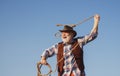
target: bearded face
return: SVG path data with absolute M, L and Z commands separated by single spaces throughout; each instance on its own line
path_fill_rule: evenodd
M 63 42 L 66 43 L 71 43 L 71 42 L 73 38 L 73 33 L 69 32 L 62 32 L 62 33 L 61 37 Z

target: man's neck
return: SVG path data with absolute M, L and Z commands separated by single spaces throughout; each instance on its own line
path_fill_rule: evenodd
M 63 42 L 63 44 L 68 45 L 69 44 L 73 44 L 74 40 L 73 38 L 72 40 L 71 40 L 68 42 Z

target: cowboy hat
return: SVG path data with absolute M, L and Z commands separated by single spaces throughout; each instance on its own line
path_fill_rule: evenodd
M 64 30 L 58 30 L 61 32 L 73 32 L 74 34 L 74 38 L 77 34 L 76 31 L 72 30 L 74 29 L 68 25 L 65 25 L 63 29 Z

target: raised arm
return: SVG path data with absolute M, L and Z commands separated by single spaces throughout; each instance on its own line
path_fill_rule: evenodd
M 78 42 L 82 43 L 84 45 L 89 42 L 93 40 L 97 37 L 98 29 L 98 25 L 100 20 L 100 16 L 97 14 L 95 15 L 94 16 L 94 22 L 93 27 L 90 33 L 86 35 L 79 39 L 78 38 Z M 81 45 L 81 47 L 82 47 L 82 46 Z
M 100 17 L 97 13 L 94 17 L 94 23 L 93 27 L 91 31 L 91 33 L 97 33 L 98 31 L 98 26 L 100 19 Z

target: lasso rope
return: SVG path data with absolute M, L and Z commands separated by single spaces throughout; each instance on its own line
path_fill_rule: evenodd
M 63 60 L 65 55 L 68 53 L 73 51 L 79 44 L 78 42 L 73 48 L 64 55 L 63 54 L 63 58 L 62 56 L 61 58 L 57 63 L 54 71 L 52 71 L 51 67 L 48 63 L 44 65 L 47 66 L 48 66 L 49 70 L 50 71 L 46 74 L 41 74 L 41 70 L 40 72 L 42 66 L 41 62 L 38 62 L 37 65 L 37 72 L 38 70 L 37 76 L 47 76 L 52 74 L 50 73 L 55 73 L 56 72 L 58 63 L 59 63 Z M 93 18 L 95 16 L 91 16 L 91 17 L 85 19 L 76 24 L 72 24 L 68 26 L 75 27 L 76 27 L 76 26 L 81 24 Z M 59 26 L 64 26 L 66 25 L 58 24 L 56 25 Z M 56 33 L 56 35 L 57 35 L 57 34 Z
M 75 27 L 82 24 L 83 23 L 93 18 L 95 16 L 91 16 L 89 17 L 84 19 L 76 24 L 63 24 L 65 25 L 61 24 L 57 24 L 56 26 L 63 26 L 67 25 L 73 27 Z M 60 31 L 59 33 L 58 31 L 56 34 L 55 32 L 55 37 L 59 38 L 61 35 Z
M 50 71 L 46 74 L 41 74 L 41 71 L 40 70 L 42 66 L 41 62 L 38 62 L 37 65 L 37 69 L 38 73 L 37 71 L 37 76 L 46 76 L 50 75 L 52 71 L 51 66 L 47 63 L 44 65 L 48 66 L 49 70 Z
M 68 25 L 72 27 L 75 27 L 82 24 L 83 23 L 93 18 L 95 16 L 91 16 L 87 18 L 85 18 L 85 19 L 81 21 L 76 24 L 63 24 L 65 25 L 61 24 L 57 24 L 56 26 L 63 26 Z

